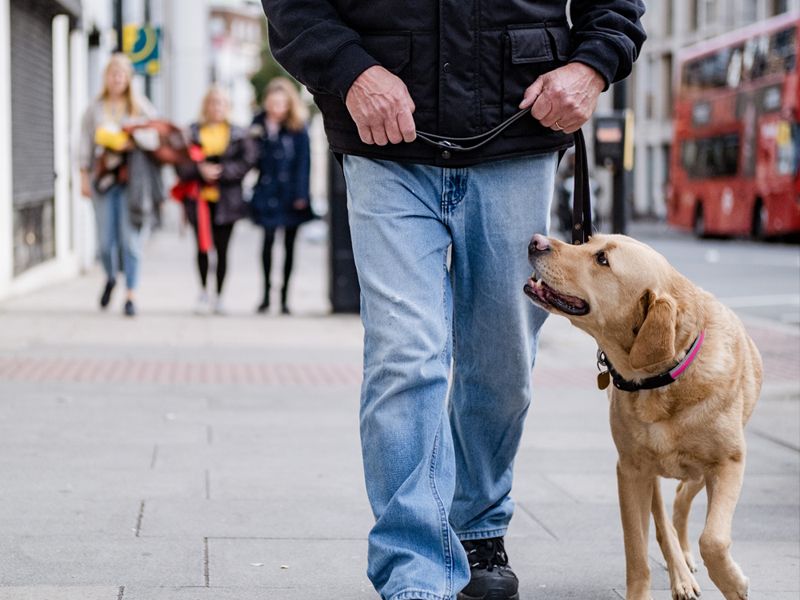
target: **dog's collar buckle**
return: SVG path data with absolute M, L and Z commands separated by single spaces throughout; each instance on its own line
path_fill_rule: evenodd
M 693 362 L 697 356 L 705 338 L 705 332 L 703 329 L 687 351 L 685 356 L 679 363 L 669 370 L 656 376 L 650 377 L 639 382 L 633 382 L 625 379 L 615 370 L 603 351 L 599 347 L 597 353 L 597 364 L 599 372 L 597 380 L 600 390 L 607 388 L 609 384 L 609 375 L 615 387 L 623 391 L 632 392 L 660 388 L 675 382 Z

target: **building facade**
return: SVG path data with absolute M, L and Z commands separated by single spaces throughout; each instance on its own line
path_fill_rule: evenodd
M 151 24 L 161 28 L 161 70 L 147 85 L 143 77 L 137 77 L 135 84 L 141 94 L 147 91 L 162 116 L 183 124 L 195 120 L 202 97 L 212 78 L 208 38 L 208 9 L 206 0 L 0 0 L 0 298 L 18 294 L 74 276 L 94 264 L 96 249 L 95 223 L 91 203 L 81 197 L 76 155 L 81 118 L 91 99 L 100 91 L 103 67 L 118 43 L 116 15 L 122 15 L 122 24 Z
M 79 232 L 75 227 L 80 209 L 74 200 L 70 145 L 72 110 L 82 99 L 81 91 L 72 83 L 72 73 L 79 71 L 84 55 L 81 48 L 79 30 L 81 3 L 76 0 L 0 0 L 0 296 L 30 289 L 76 272 L 79 264 Z
M 666 215 L 666 188 L 669 178 L 669 163 L 672 135 L 672 107 L 674 87 L 678 76 L 678 54 L 682 48 L 785 12 L 800 10 L 800 0 L 661 0 L 657 2 L 648 2 L 644 22 L 648 35 L 648 39 L 635 66 L 630 87 L 629 105 L 635 110 L 636 122 L 635 138 L 636 158 L 633 192 L 633 207 L 635 215 L 661 217 Z
M 263 32 L 264 14 L 261 5 L 232 0 L 213 0 L 209 12 L 210 46 L 212 70 L 212 79 L 229 92 L 232 103 L 232 121 L 238 124 L 249 125 L 254 110 L 255 94 L 250 78 L 261 67 L 261 50 L 263 43 Z

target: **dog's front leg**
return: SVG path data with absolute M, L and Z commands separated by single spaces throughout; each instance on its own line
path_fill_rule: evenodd
M 655 476 L 644 472 L 620 458 L 617 467 L 618 488 L 626 558 L 626 600 L 651 600 L 650 591 L 650 570 L 648 562 L 648 536 L 650 512 Z
M 700 595 L 700 587 L 692 575 L 682 551 L 676 530 L 666 512 L 661 494 L 660 481 L 657 476 L 653 487 L 652 502 L 652 510 L 656 531 L 656 537 L 666 561 L 669 574 L 673 600 L 696 600 Z
M 708 499 L 708 509 L 705 527 L 700 539 L 700 553 L 706 565 L 711 579 L 723 594 L 727 600 L 745 600 L 748 595 L 748 580 L 730 555 L 732 521 L 742 484 L 744 469 L 744 458 L 738 460 L 728 460 L 706 474 L 706 480 Z

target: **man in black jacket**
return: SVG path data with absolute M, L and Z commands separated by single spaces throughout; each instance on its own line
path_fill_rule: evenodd
M 512 466 L 531 396 L 530 375 L 544 313 L 530 304 L 519 289 L 528 275 L 526 247 L 532 232 L 547 230 L 558 152 L 571 145 L 571 135 L 592 115 L 600 92 L 629 73 L 645 37 L 639 20 L 644 8 L 641 0 L 571 1 L 572 28 L 568 27 L 565 0 L 483 0 L 474 3 L 461 0 L 261 0 L 269 21 L 270 44 L 276 59 L 309 88 L 322 112 L 331 149 L 343 155 L 354 253 L 362 291 L 362 318 L 365 328 L 364 382 L 361 403 L 361 431 L 366 484 L 376 523 L 369 536 L 369 577 L 384 600 L 497 600 L 518 599 L 518 583 L 505 554 L 503 538 L 512 515 Z M 531 111 L 495 136 L 483 135 L 522 109 Z

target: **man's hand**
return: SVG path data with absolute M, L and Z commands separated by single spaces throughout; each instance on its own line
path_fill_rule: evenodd
M 596 107 L 599 95 L 605 87 L 604 79 L 592 68 L 581 63 L 571 63 L 540 76 L 533 84 L 526 89 L 520 108 L 531 108 L 531 113 L 543 126 L 570 134 L 575 132 L 590 118 Z
M 389 143 L 413 142 L 416 138 L 415 125 L 413 117 L 415 106 L 403 81 L 381 66 L 376 65 L 366 69 L 354 82 L 346 95 L 346 105 L 357 126 L 360 138 L 365 143 L 383 146 Z

